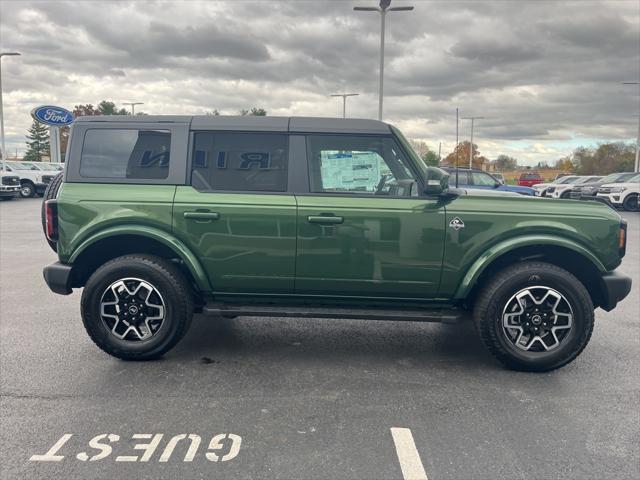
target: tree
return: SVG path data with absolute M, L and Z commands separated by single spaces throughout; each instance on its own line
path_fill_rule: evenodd
M 439 160 L 437 154 L 430 149 L 426 142 L 422 141 L 414 140 L 410 140 L 409 142 L 416 153 L 423 161 L 426 165 L 431 166 L 436 166 L 439 164 Z
M 574 165 L 572 162 L 571 158 L 568 156 L 560 159 L 555 162 L 554 167 L 556 169 L 561 170 L 565 172 L 572 172 L 574 169 Z
M 267 111 L 265 110 L 266 109 L 253 107 L 249 110 L 244 109 L 240 110 L 240 115 L 243 116 L 267 116 Z
M 214 110 L 206 111 L 205 114 L 207 116 L 220 116 L 220 111 L 219 113 L 218 109 L 212 109 Z
M 633 144 L 625 144 L 621 142 L 600 144 L 597 148 L 580 147 L 575 150 L 571 156 L 571 161 L 574 167 L 575 172 L 582 175 L 603 175 L 614 172 L 633 171 L 635 152 L 635 148 Z
M 129 115 L 129 112 L 124 108 L 117 108 L 114 102 L 110 101 L 102 100 L 98 105 L 98 115 Z
M 451 153 L 444 159 L 443 164 L 451 166 L 468 167 L 469 165 L 470 142 L 466 141 L 458 144 L 453 152 Z M 483 165 L 488 162 L 487 158 L 481 155 L 477 148 L 477 145 L 473 144 L 473 152 L 472 167 L 481 169 Z
M 48 127 L 34 120 L 31 127 L 29 129 L 26 138 L 30 141 L 27 141 L 27 150 L 24 156 L 24 160 L 31 161 L 42 161 L 43 157 L 50 155 L 50 148 Z
M 504 154 L 499 154 L 494 163 L 497 170 L 501 171 L 516 170 L 518 165 L 517 159 Z

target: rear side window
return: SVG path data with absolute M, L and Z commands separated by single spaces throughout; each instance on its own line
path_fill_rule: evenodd
M 171 137 L 169 130 L 107 129 L 91 129 L 86 131 L 82 149 L 80 168 L 80 176 L 87 178 L 144 179 L 166 179 L 169 172 Z
M 201 191 L 262 191 L 281 192 L 287 190 L 288 136 L 284 134 L 254 133 L 197 132 L 194 136 L 194 148 L 191 183 L 194 188 Z

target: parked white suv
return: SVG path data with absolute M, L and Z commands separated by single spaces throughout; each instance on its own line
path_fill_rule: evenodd
M 602 176 L 578 176 L 569 181 L 565 183 L 557 184 L 552 186 L 546 190 L 546 194 L 545 196 L 553 198 L 560 198 L 564 199 L 569 198 L 572 190 L 575 186 L 586 184 L 596 181 L 602 178 Z
M 606 184 L 601 186 L 598 191 L 597 197 L 605 200 L 615 207 L 621 207 L 626 210 L 631 211 L 638 211 L 638 200 L 640 193 L 640 173 L 625 182 L 621 183 Z
M 8 161 L 4 163 L 6 171 L 14 174 L 20 176 L 20 195 L 24 198 L 32 197 L 36 194 L 43 194 L 47 186 L 57 173 L 56 171 L 36 166 L 36 162 L 26 162 Z
M 535 196 L 546 196 L 546 193 L 549 188 L 560 184 L 564 184 L 569 183 L 578 179 L 580 177 L 573 175 L 565 175 L 565 176 L 558 178 L 552 182 L 546 183 L 541 183 L 533 185 L 534 193 Z

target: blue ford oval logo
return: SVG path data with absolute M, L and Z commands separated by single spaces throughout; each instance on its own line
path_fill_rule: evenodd
M 52 126 L 63 126 L 71 124 L 73 121 L 73 114 L 69 111 L 63 108 L 54 106 L 40 106 L 33 109 L 31 112 L 32 117 L 37 121 L 44 124 Z

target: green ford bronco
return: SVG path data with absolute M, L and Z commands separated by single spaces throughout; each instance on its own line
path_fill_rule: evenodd
M 614 210 L 600 203 L 527 197 L 511 193 L 452 188 L 444 171 L 425 166 L 396 127 L 373 120 L 313 118 L 166 116 L 78 118 L 73 127 L 65 172 L 51 183 L 42 209 L 46 238 L 60 259 L 43 270 L 50 289 L 62 295 L 82 287 L 81 311 L 85 329 L 102 350 L 121 359 L 150 359 L 166 353 L 185 335 L 194 312 L 218 317 L 263 316 L 457 322 L 471 312 L 480 338 L 495 357 L 510 368 L 543 372 L 568 364 L 584 349 L 593 331 L 595 307 L 611 310 L 630 292 L 631 280 L 615 271 L 626 251 L 626 224 Z

